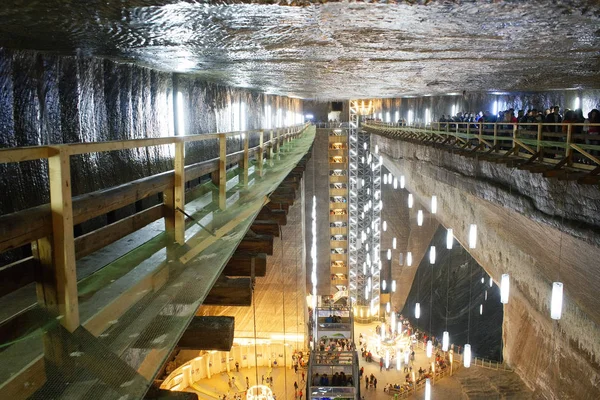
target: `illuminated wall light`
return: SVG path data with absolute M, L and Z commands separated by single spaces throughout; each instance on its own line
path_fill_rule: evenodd
M 391 254 L 391 249 L 388 249 L 387 252 L 387 260 L 391 260 L 392 252 Z
M 382 284 L 382 290 L 385 290 L 387 286 L 386 280 L 382 280 L 381 286 Z
M 408 208 L 412 208 L 413 206 L 414 201 L 413 196 L 410 192 L 408 195 Z
M 496 101 L 498 100 L 494 101 L 493 106 L 493 112 L 494 116 L 497 116 L 498 112 L 498 101 Z
M 394 122 L 398 122 L 400 119 L 400 113 L 399 111 L 395 111 L 395 115 Z
M 398 179 L 394 177 L 393 180 L 393 188 L 396 189 L 398 188 Z
M 448 249 L 452 249 L 453 245 L 453 230 L 452 228 L 448 228 L 447 230 L 446 243 L 446 248 Z
M 431 358 L 433 353 L 433 345 L 431 340 L 428 340 L 426 346 L 426 354 L 428 358 Z
M 411 110 L 408 111 L 407 119 L 407 123 L 408 125 L 412 125 L 414 120 L 413 113 L 413 111 Z
M 483 304 L 480 304 L 480 315 L 484 314 L 483 313 Z
M 581 98 L 577 97 L 574 99 L 573 108 L 575 110 L 576 110 L 580 108 L 580 99 Z
M 387 184 L 388 178 L 387 174 L 384 174 L 383 181 L 384 184 Z
M 400 371 L 402 366 L 402 361 L 401 352 L 398 350 L 396 353 L 396 367 L 397 371 Z
M 365 150 L 367 150 L 368 144 L 365 142 L 364 141 L 363 148 Z
M 407 252 L 406 258 L 407 266 L 411 266 L 412 264 L 412 254 L 411 252 Z
M 431 212 L 432 214 L 436 214 L 437 212 L 437 196 L 433 195 L 431 199 Z
M 465 344 L 464 348 L 463 357 L 463 364 L 465 368 L 469 368 L 471 364 L 471 345 L 469 344 Z
M 493 280 L 491 276 L 490 275 L 489 282 L 489 287 L 492 287 L 493 285 Z
M 400 178 L 400 188 L 403 189 L 405 188 L 405 177 L 402 175 Z
M 555 320 L 560 320 L 562 315 L 563 293 L 563 283 L 559 282 L 553 282 L 552 292 L 551 299 L 551 318 Z
M 481 283 L 484 284 L 485 280 L 483 276 L 481 279 Z
M 417 217 L 417 222 L 418 226 L 422 226 L 423 224 L 423 212 L 422 210 L 418 210 Z
M 384 122 L 390 123 L 391 121 L 391 116 L 389 111 L 387 112 L 386 113 L 386 121 Z
M 394 237 L 392 241 L 392 248 L 395 250 L 397 247 L 397 239 Z
M 382 225 L 384 233 L 386 230 L 387 232 L 387 222 L 385 221 L 383 221 Z
M 415 306 L 415 318 L 418 319 L 420 318 L 421 312 L 420 307 L 420 303 L 416 303 Z
M 391 305 L 389 301 L 386 305 L 386 312 L 389 313 L 390 313 L 391 309 Z
M 392 280 L 391 287 L 391 291 L 394 292 L 396 291 L 396 280 Z
M 509 278 L 509 274 L 502 274 L 501 281 L 501 289 L 500 287 L 501 294 L 501 303 L 506 304 L 508 303 L 509 295 L 509 289 L 510 283 Z
M 431 246 L 429 254 L 429 258 L 430 264 L 435 264 L 436 258 L 436 250 L 435 246 Z
M 369 298 L 369 291 L 367 286 L 365 289 L 365 300 L 368 300 Z
M 375 145 L 375 154 L 379 154 L 379 149 L 378 145 Z
M 444 331 L 443 333 L 442 348 L 443 351 L 448 351 L 449 347 L 449 333 L 448 331 Z
M 425 400 L 431 400 L 431 383 L 429 378 L 426 378 L 425 391 Z
M 472 224 L 470 225 L 469 234 L 469 248 L 473 249 L 476 248 L 477 238 L 477 226 L 476 224 Z
M 386 369 L 389 369 L 390 358 L 390 354 L 389 350 L 386 350 L 385 357 L 385 365 Z
M 367 271 L 366 270 L 366 262 L 364 262 L 363 265 L 363 275 L 366 275 Z

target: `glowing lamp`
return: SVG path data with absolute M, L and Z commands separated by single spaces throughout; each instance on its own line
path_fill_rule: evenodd
M 471 364 L 471 345 L 469 344 L 465 344 L 464 348 L 463 357 L 463 364 L 465 368 L 469 368 Z
M 386 230 L 387 232 L 387 222 L 385 221 L 383 221 L 382 225 L 384 233 Z
M 449 333 L 448 331 L 444 331 L 443 333 L 442 346 L 442 350 L 444 351 L 448 351 L 449 345 Z
M 389 368 L 390 357 L 389 350 L 386 350 L 385 357 L 385 363 L 386 369 L 390 369 Z
M 436 258 L 436 250 L 435 246 L 431 246 L 430 250 L 429 257 L 430 264 L 435 264 Z
M 433 349 L 433 345 L 431 340 L 428 340 L 426 346 L 426 354 L 428 358 L 431 358 Z
M 390 313 L 391 309 L 391 305 L 390 302 L 387 302 L 386 307 L 386 312 L 389 313 Z
M 387 252 L 387 259 L 390 260 L 391 260 L 391 249 L 388 249 Z
M 452 249 L 453 245 L 453 230 L 452 228 L 448 228 L 447 231 L 446 241 L 446 245 L 447 249 Z
M 422 210 L 418 210 L 417 217 L 417 222 L 418 226 L 422 226 L 423 222 L 423 212 Z
M 483 311 L 483 304 L 480 304 L 480 315 L 482 315 Z
M 375 147 L 375 154 L 378 154 L 379 152 L 379 148 L 377 144 Z
M 384 184 L 387 184 L 388 180 L 388 175 L 386 174 L 384 174 L 383 181 Z
M 412 193 L 409 193 L 408 196 L 408 208 L 412 208 L 413 206 L 414 201 Z
M 397 248 L 397 239 L 394 237 L 392 241 L 392 248 L 395 249 Z
M 472 224 L 470 225 L 469 234 L 469 248 L 473 249 L 476 248 L 477 230 L 477 226 L 476 224 Z
M 416 303 L 415 306 L 415 318 L 418 319 L 420 318 L 420 311 L 421 313 L 420 307 L 420 303 Z
M 392 280 L 391 284 L 391 288 L 392 292 L 395 292 L 396 290 L 396 280 Z
M 433 195 L 431 199 L 431 212 L 432 214 L 436 214 L 437 210 L 437 196 Z
M 489 279 L 489 286 L 492 287 L 493 285 L 493 280 L 491 276 Z
M 561 319 L 562 312 L 563 294 L 563 283 L 559 282 L 553 282 L 552 294 L 551 299 L 551 318 L 557 320 Z
M 426 379 L 425 392 L 425 400 L 431 400 L 431 383 L 429 378 Z
M 510 284 L 509 279 L 509 274 L 502 274 L 501 281 L 501 285 L 500 289 L 501 293 L 501 303 L 506 304 L 508 303 L 509 293 L 509 288 Z
M 405 177 L 402 175 L 400 178 L 400 188 L 403 189 L 405 188 Z
M 398 188 L 398 182 L 397 178 L 394 178 L 393 181 L 393 188 L 396 189 Z
M 407 252 L 406 259 L 407 266 L 411 266 L 412 264 L 412 254 L 411 252 Z
M 385 290 L 387 285 L 386 282 L 386 280 L 382 280 L 382 290 Z

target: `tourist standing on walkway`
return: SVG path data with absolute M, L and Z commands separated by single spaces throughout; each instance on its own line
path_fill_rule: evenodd
M 246 375 L 246 382 L 247 388 L 248 390 L 250 385 L 249 384 L 249 379 Z
M 302 400 L 303 393 L 302 390 L 299 390 L 299 400 Z
M 236 361 L 235 365 L 236 369 L 236 372 L 239 372 L 239 362 Z
M 304 370 L 301 375 L 302 375 L 302 382 L 305 382 L 305 375 Z

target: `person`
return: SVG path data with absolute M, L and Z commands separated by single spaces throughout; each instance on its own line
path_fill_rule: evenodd
M 298 389 L 298 385 L 296 381 L 295 380 L 294 385 L 295 391 L 299 390 Z
M 301 374 L 302 378 L 302 382 L 305 382 L 305 375 L 304 370 Z
M 543 122 L 550 123 L 555 123 L 557 124 L 562 122 L 562 118 L 560 114 L 559 115 L 560 107 L 558 106 L 554 106 L 551 110 L 553 111 L 545 116 L 545 121 Z M 561 126 L 559 125 L 546 125 L 545 128 L 546 132 L 554 132 L 556 133 L 561 132 Z
M 239 372 L 239 362 L 236 361 L 235 365 L 236 369 L 236 372 Z
M 374 389 L 376 389 L 377 385 L 377 380 L 375 377 L 373 383 Z
M 380 363 L 379 361 L 380 368 L 380 372 L 382 371 L 383 367 L 383 362 L 380 356 Z
M 230 388 L 234 386 L 233 385 L 231 377 L 230 377 L 228 381 L 228 385 Z
M 302 400 L 303 393 L 301 389 L 299 391 L 299 400 Z
M 236 386 L 235 385 L 235 376 L 232 376 L 231 379 L 232 383 L 232 387 Z
M 265 380 L 264 375 L 262 375 L 261 384 L 264 384 Z
M 298 371 L 298 364 L 294 364 L 294 369 L 296 374 Z
M 248 390 L 250 385 L 249 384 L 249 379 L 247 375 L 246 378 L 246 382 L 247 388 Z

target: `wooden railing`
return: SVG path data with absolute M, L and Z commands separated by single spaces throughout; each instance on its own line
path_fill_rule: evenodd
M 363 128 L 389 137 L 406 140 L 414 140 L 429 144 L 448 147 L 492 157 L 499 156 L 505 158 L 521 159 L 521 163 L 528 165 L 543 163 L 551 167 L 555 172 L 564 167 L 587 171 L 591 171 L 590 175 L 600 175 L 600 133 L 583 133 L 585 129 L 600 129 L 600 124 L 562 123 L 513 123 L 435 122 L 428 125 L 405 126 L 397 124 L 389 124 L 377 122 L 368 122 L 363 124 Z
M 43 159 L 48 159 L 50 198 L 51 203 L 0 216 L 0 253 L 12 249 L 31 244 L 33 256 L 3 267 L 1 272 L 17 276 L 33 264 L 42 266 L 44 282 L 37 281 L 44 290 L 38 290 L 38 302 L 62 317 L 59 322 L 71 332 L 80 325 L 78 309 L 77 280 L 75 261 L 141 228 L 149 223 L 164 217 L 166 230 L 178 244 L 184 244 L 186 183 L 209 173 L 216 187 L 219 209 L 226 209 L 227 166 L 236 163 L 240 166 L 240 182 L 246 185 L 248 180 L 249 159 L 255 158 L 259 177 L 262 173 L 264 155 L 271 159 L 281 145 L 299 135 L 308 125 L 300 125 L 289 128 L 131 140 L 0 149 L 0 163 L 14 163 Z M 77 196 L 71 197 L 71 184 L 70 157 L 75 155 L 155 146 L 174 145 L 174 169 L 163 173 L 139 179 L 122 185 Z M 163 193 L 163 203 L 154 206 L 77 238 L 74 237 L 74 226 L 159 193 Z M 218 141 L 219 157 L 185 166 L 185 144 L 208 140 Z M 227 154 L 227 137 L 243 136 L 243 150 Z M 259 145 L 249 149 L 250 135 L 259 135 Z M 16 288 L 5 286 L 0 296 Z M 33 279 L 32 275 L 29 281 L 20 279 L 18 285 L 28 284 Z

